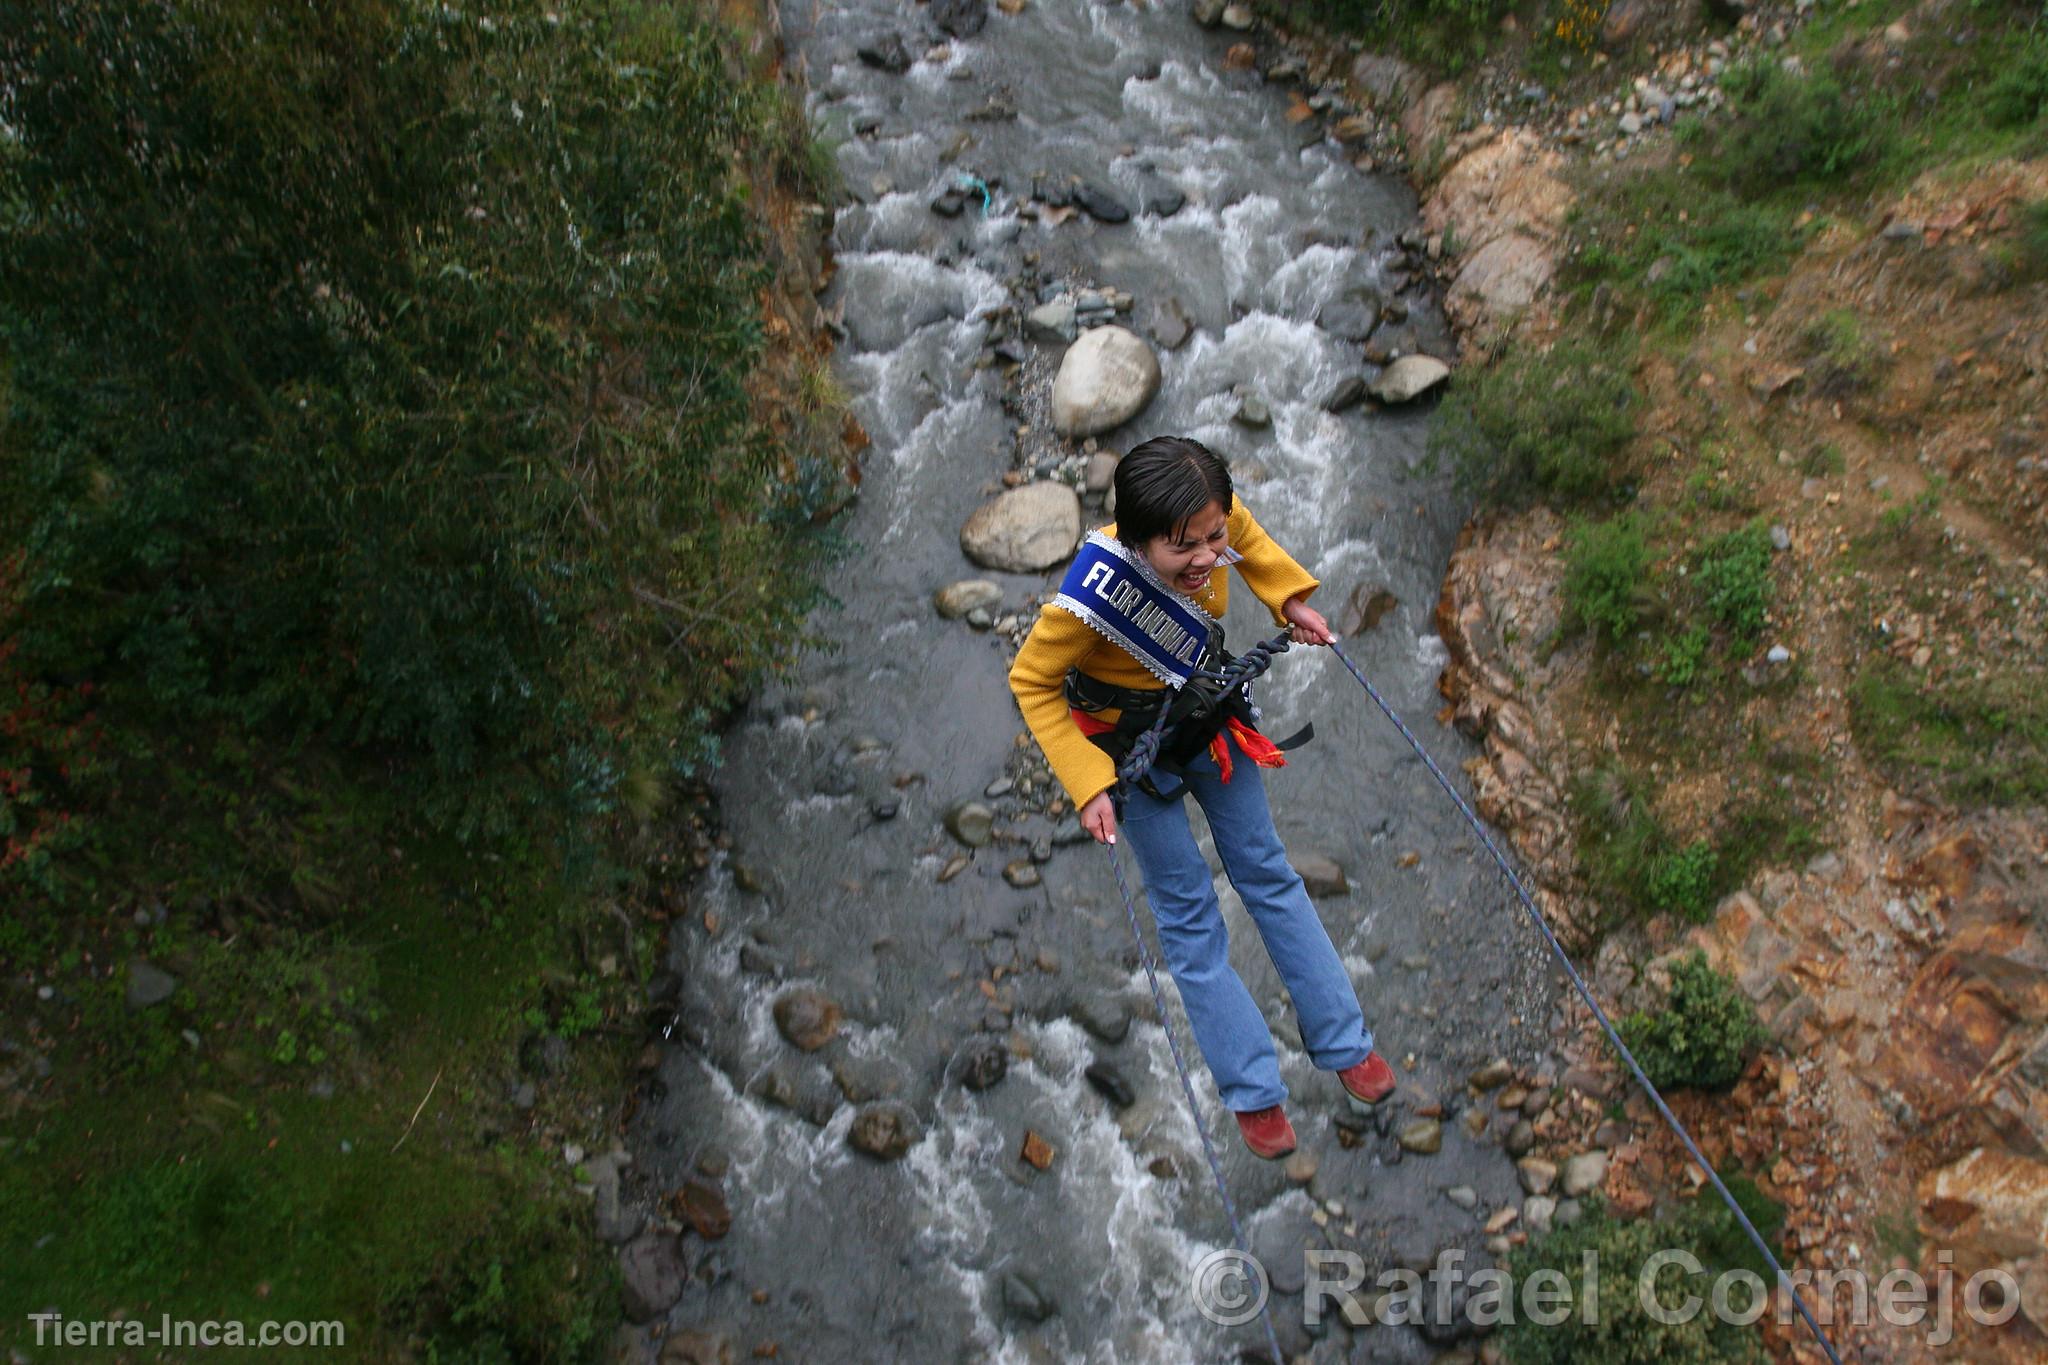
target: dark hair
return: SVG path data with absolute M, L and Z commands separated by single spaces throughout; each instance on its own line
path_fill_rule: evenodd
M 1225 462 L 1198 441 L 1181 436 L 1160 436 L 1132 448 L 1118 463 L 1113 476 L 1118 539 L 1136 549 L 1162 534 L 1179 534 L 1190 518 L 1214 501 L 1228 514 L 1233 498 L 1232 482 Z

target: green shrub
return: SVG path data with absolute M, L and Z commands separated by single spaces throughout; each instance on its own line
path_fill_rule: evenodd
M 2048 800 L 2048 705 L 2032 672 L 2018 667 L 1979 678 L 1951 677 L 1937 683 L 1918 678 L 1901 662 L 1880 653 L 1859 671 L 1849 690 L 1851 723 L 1860 751 L 1899 780 L 1932 779 L 1949 798 L 1971 805 L 2023 806 Z
M 1806 328 L 1803 336 L 1808 360 L 1808 372 L 1816 392 L 1826 397 L 1840 398 L 1872 388 L 1881 377 L 1887 365 L 1887 357 L 1867 334 L 1859 318 L 1852 310 L 1836 309 L 1824 313 Z
M 1796 225 L 1794 211 L 1777 205 L 1750 203 L 1693 173 L 1659 171 L 1630 173 L 1601 196 L 1584 196 L 1572 211 L 1572 228 L 1579 247 L 1563 266 L 1562 279 L 1582 293 L 1602 283 L 1646 296 L 1659 320 L 1670 326 L 1691 319 L 1712 292 L 1785 267 L 1800 250 L 1807 233 Z
M 2014 252 L 2017 272 L 2023 279 L 2032 280 L 2048 279 L 2048 199 L 2025 205 L 2020 212 Z
M 1657 670 L 1659 679 L 1669 685 L 1682 688 L 1690 686 L 1700 678 L 1711 636 L 1706 627 L 1696 624 L 1665 638 L 1663 656 Z
M 1986 121 L 1995 128 L 2006 129 L 2024 128 L 2038 121 L 2048 109 L 2048 34 L 2037 33 L 1993 78 L 1985 93 L 1983 110 Z
M 19 665 L 37 679 L 106 679 L 109 704 L 145 735 L 179 723 L 213 724 L 288 742 L 314 738 L 377 755 L 442 828 L 501 831 L 542 811 L 580 816 L 610 811 L 630 773 L 670 774 L 697 731 L 799 635 L 817 552 L 795 457 L 756 421 L 748 381 L 764 346 L 758 296 L 769 272 L 733 165 L 784 114 L 730 69 L 721 35 L 696 21 L 625 5 L 554 14 L 535 0 L 470 11 L 348 0 L 324 5 L 30 6 L 0 32 L 11 142 L 0 167 L 0 346 L 8 364 L 7 441 L 0 451 L 0 545 L 24 545 Z
M 1654 908 L 1678 913 L 1695 922 L 1703 922 L 1714 901 L 1717 854 L 1713 844 L 1705 840 L 1696 840 L 1685 845 L 1669 849 L 1656 857 L 1651 867 L 1647 889 L 1648 899 Z
M 1389 46 L 1411 59 L 1450 75 L 1457 74 L 1482 58 L 1499 30 L 1500 17 L 1514 7 L 1513 0 L 1256 0 L 1257 5 L 1288 25 L 1307 21 L 1330 32 L 1360 36 L 1378 45 Z
M 1681 1266 L 1660 1268 L 1655 1284 L 1660 1303 L 1675 1309 L 1691 1294 L 1706 1299 L 1714 1276 L 1730 1266 L 1715 1255 L 1731 1228 L 1741 1238 L 1739 1223 L 1709 1194 L 1651 1219 L 1622 1220 L 1595 1199 L 1578 1220 L 1511 1252 L 1506 1266 L 1511 1281 L 1519 1286 L 1539 1270 L 1556 1270 L 1573 1289 L 1572 1312 L 1554 1326 L 1537 1323 L 1518 1313 L 1513 1324 L 1504 1324 L 1495 1339 L 1511 1365 L 1636 1365 L 1648 1361 L 1681 1365 L 1755 1364 L 1766 1360 L 1757 1328 L 1720 1322 L 1712 1311 L 1702 1311 L 1681 1322 L 1665 1323 L 1645 1311 L 1637 1287 L 1648 1258 L 1669 1248 L 1690 1248 L 1703 1266 L 1702 1274 L 1690 1277 Z M 1577 1312 L 1589 1287 L 1581 1282 L 1588 1256 L 1596 1267 L 1598 1313 Z
M 1716 538 L 1699 552 L 1693 581 L 1707 612 L 1745 641 L 1753 641 L 1762 630 L 1773 588 L 1771 559 L 1773 551 L 1767 527 L 1759 520 Z
M 1620 462 L 1635 433 L 1640 396 L 1621 356 L 1566 342 L 1543 352 L 1517 351 L 1470 377 L 1439 408 L 1430 436 L 1431 456 L 1449 454 L 1463 480 L 1501 503 L 1520 502 L 1540 495 L 1568 503 L 1612 496 L 1621 483 Z
M 1573 524 L 1565 548 L 1564 604 L 1567 621 L 1586 628 L 1610 645 L 1621 643 L 1634 633 L 1640 612 L 1639 597 L 1647 580 L 1650 556 L 1640 517 L 1629 512 L 1602 522 Z
M 1671 965 L 1671 990 L 1663 1008 L 1655 1015 L 1635 1011 L 1620 1024 L 1621 1037 L 1650 1080 L 1660 1088 L 1724 1089 L 1740 1078 L 1749 1056 L 1766 1037 L 1750 1004 L 1730 978 L 1710 967 L 1703 952 L 1695 951 Z
M 1731 101 L 1732 117 L 1712 138 L 1716 163 L 1731 182 L 1746 193 L 1762 196 L 1794 182 L 1839 182 L 1873 170 L 1892 149 L 1896 135 L 1894 100 L 1870 84 L 1847 85 L 1833 71 L 1822 69 L 1798 76 L 1786 71 L 1776 58 L 1765 54 L 1730 69 L 1721 82 Z

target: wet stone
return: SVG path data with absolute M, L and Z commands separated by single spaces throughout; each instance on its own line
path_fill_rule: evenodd
M 886 821 L 894 819 L 900 811 L 900 802 L 895 797 L 878 797 L 870 802 L 868 808 L 870 814 L 876 821 Z
M 992 838 L 994 813 L 989 807 L 976 800 L 964 800 L 951 807 L 944 816 L 945 827 L 959 842 L 970 848 L 984 847 Z
M 1120 224 L 1129 220 L 1130 210 L 1117 196 L 1101 186 L 1088 182 L 1082 182 L 1073 192 L 1073 201 L 1092 217 L 1106 224 Z
M 1467 1081 L 1475 1090 L 1488 1091 L 1502 1087 L 1512 1078 L 1513 1070 L 1511 1063 L 1504 1057 L 1498 1057 L 1472 1072 Z
M 1431 1155 L 1440 1151 L 1442 1140 L 1442 1126 L 1439 1120 L 1431 1118 L 1413 1120 L 1401 1128 L 1396 1139 L 1403 1150 L 1420 1155 Z
M 627 1318 L 634 1323 L 648 1323 L 663 1314 L 681 1298 L 687 1272 L 678 1240 L 673 1233 L 650 1231 L 628 1244 L 619 1254 L 623 1307 Z
M 1521 1158 L 1533 1149 L 1536 1143 L 1536 1135 L 1532 1124 L 1528 1120 L 1524 1119 L 1515 1123 L 1503 1143 L 1504 1150 L 1510 1157 Z
M 1077 1002 L 1072 1009 L 1072 1017 L 1091 1035 L 1104 1042 L 1112 1044 L 1120 1043 L 1127 1037 L 1132 1020 L 1131 1011 L 1122 1000 L 1111 997 L 1096 997 Z
M 955 1053 L 948 1067 L 948 1074 L 967 1089 L 979 1092 L 992 1088 L 1006 1077 L 1009 1063 L 1008 1049 L 1000 1039 L 984 1034 L 968 1038 Z
M 1445 1190 L 1445 1197 L 1458 1207 L 1469 1211 L 1475 1209 L 1477 1204 L 1477 1193 L 1471 1186 L 1456 1186 Z
M 808 988 L 798 988 L 778 997 L 773 1006 L 774 1022 L 785 1040 L 802 1051 L 815 1051 L 836 1036 L 842 1016 L 839 1005 L 824 993 Z
M 919 1126 L 915 1116 L 906 1105 L 888 1101 L 867 1106 L 856 1115 L 848 1131 L 848 1142 L 856 1149 L 884 1161 L 900 1159 L 919 1138 Z
M 1009 1317 L 1028 1323 L 1043 1323 L 1057 1312 L 1056 1304 L 1030 1279 L 1018 1272 L 1007 1272 L 1002 1279 L 1002 1298 L 1004 1310 Z
M 1011 886 L 1018 889 L 1029 889 L 1039 886 L 1042 881 L 1042 876 L 1037 866 L 1028 858 L 1013 860 L 1005 865 L 1003 872 L 1004 879 Z
M 1341 413 L 1359 404 L 1367 396 L 1367 382 L 1362 376 L 1352 375 L 1340 380 L 1322 400 L 1321 406 L 1324 411 L 1332 413 Z
M 1118 1109 L 1128 1108 L 1134 1101 L 1135 1094 L 1128 1082 L 1112 1064 L 1098 1061 L 1090 1065 L 1084 1072 L 1084 1076 L 1089 1085 Z
M 856 55 L 863 64 L 893 75 L 901 75 L 909 69 L 913 60 L 903 39 L 899 34 L 889 33 L 876 37 L 856 47 Z

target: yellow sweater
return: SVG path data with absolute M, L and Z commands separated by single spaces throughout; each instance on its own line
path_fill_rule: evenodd
M 1113 685 L 1137 689 L 1159 689 L 1163 685 L 1123 650 L 1067 611 L 1048 602 L 1022 646 L 1009 673 L 1009 683 L 1028 726 L 1077 809 L 1116 782 L 1115 764 L 1074 723 L 1064 696 L 1064 680 L 1070 667 Z M 1320 585 L 1266 534 L 1240 500 L 1233 497 L 1226 532 L 1227 544 L 1243 557 L 1235 566 L 1251 590 L 1272 613 L 1277 624 L 1286 624 L 1280 608 L 1291 598 L 1308 596 Z M 1228 574 L 1215 571 L 1195 602 L 1217 620 L 1223 617 L 1228 595 Z M 1118 712 L 1104 711 L 1100 718 L 1114 722 Z M 1115 524 L 1102 529 L 1114 537 Z

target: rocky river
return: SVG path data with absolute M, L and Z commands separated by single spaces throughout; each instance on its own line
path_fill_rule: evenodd
M 1194 435 L 1231 459 L 1241 494 L 1273 535 L 1325 582 L 1318 599 L 1366 670 L 1451 770 L 1471 747 L 1433 719 L 1444 652 L 1430 617 L 1464 503 L 1424 458 L 1428 405 L 1359 401 L 1395 356 L 1453 350 L 1420 260 L 1415 199 L 1402 180 L 1361 169 L 1341 135 L 1349 111 L 1271 52 L 1248 64 L 1231 22 L 1205 29 L 1180 2 L 934 0 L 790 0 L 781 20 L 845 185 L 831 233 L 837 272 L 823 301 L 844 327 L 834 372 L 873 441 L 814 647 L 727 734 L 717 794 L 730 840 L 672 932 L 666 1053 L 630 1131 L 636 1178 L 729 1229 L 680 1243 L 687 1279 L 670 1323 L 804 1361 L 1190 1361 L 1264 1357 L 1258 1325 L 1219 1327 L 1197 1311 L 1188 1277 L 1229 1236 L 1102 849 L 1076 839 L 1004 686 L 1010 653 L 1060 569 L 994 570 L 962 553 L 961 526 L 1009 486 L 1053 482 L 1088 499 L 1081 525 L 1100 524 L 1103 459 L 1159 432 Z M 1478 1262 L 1525 1191 L 1503 1141 L 1515 1124 L 1467 1083 L 1493 1058 L 1542 1078 L 1557 995 L 1534 938 L 1449 803 L 1327 650 L 1282 655 L 1259 689 L 1273 734 L 1313 719 L 1318 738 L 1269 781 L 1283 838 L 1318 875 L 1319 906 L 1403 1086 L 1369 1123 L 1301 1056 L 1283 991 L 1226 882 L 1234 960 L 1275 1025 L 1302 1151 L 1281 1165 L 1245 1153 L 1204 1072 L 1195 1079 L 1233 1197 L 1272 1279 L 1282 1345 L 1318 1360 L 1429 1360 L 1457 1339 L 1447 1329 L 1302 1321 L 1303 1248 L 1356 1250 L 1371 1272 L 1461 1246 Z M 1105 324 L 1128 328 L 1158 362 L 1158 389 L 1136 418 L 1083 445 L 1054 431 L 1052 382 L 1069 341 Z M 1272 629 L 1242 590 L 1227 626 L 1240 647 Z M 934 592 L 965 579 L 977 586 L 935 611 Z M 1169 984 L 1166 1026 L 1186 1032 Z

